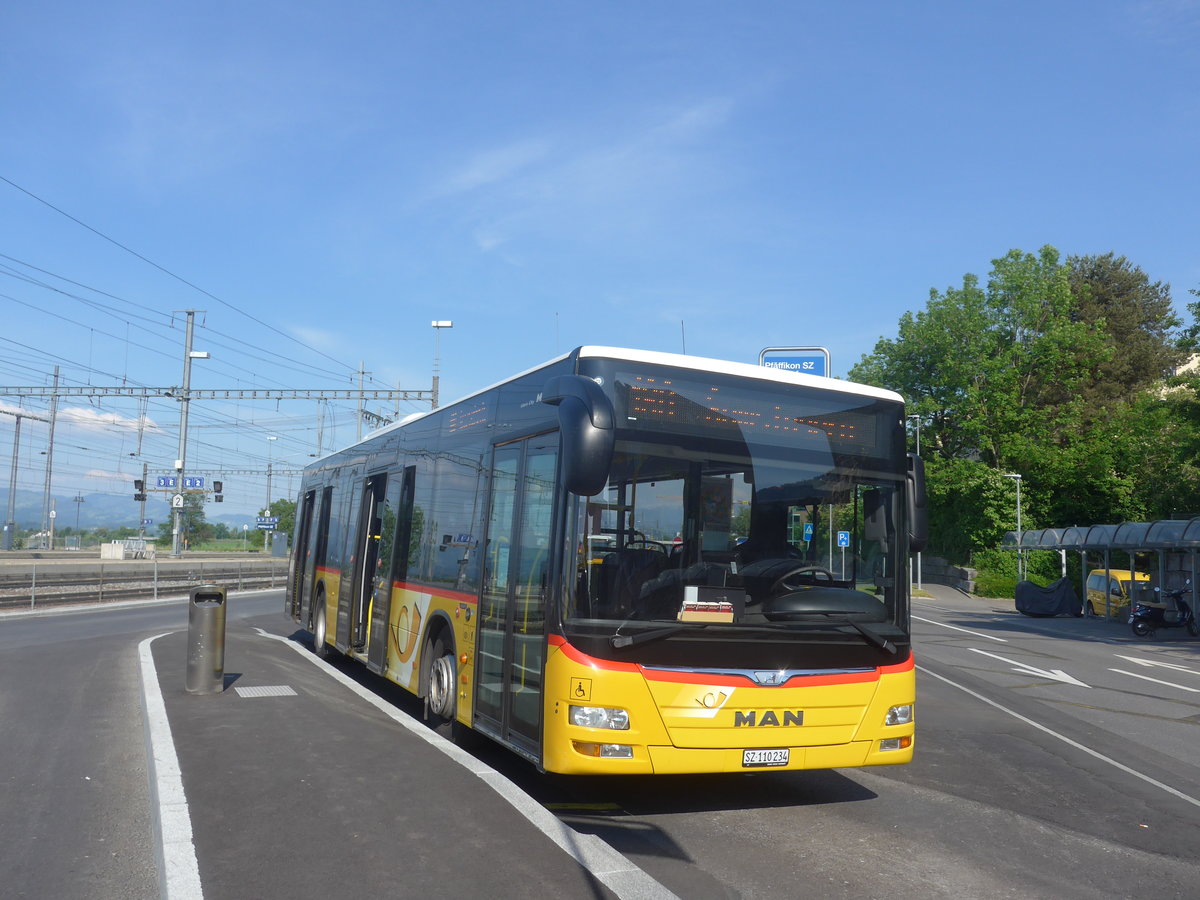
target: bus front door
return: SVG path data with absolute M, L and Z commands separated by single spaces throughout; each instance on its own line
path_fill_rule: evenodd
M 478 637 L 478 686 L 475 709 L 478 726 L 518 750 L 539 757 L 546 608 L 550 567 L 550 546 L 558 439 L 554 433 L 495 448 L 493 463 L 484 576 Z

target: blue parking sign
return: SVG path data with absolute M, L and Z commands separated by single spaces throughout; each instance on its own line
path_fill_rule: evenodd
M 837 546 L 841 548 L 845 548 L 850 546 L 850 532 L 846 531 L 837 531 Z

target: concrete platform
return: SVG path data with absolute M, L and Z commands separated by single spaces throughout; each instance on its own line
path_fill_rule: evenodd
M 598 838 L 573 831 L 501 775 L 354 681 L 352 673 L 316 660 L 306 645 L 232 621 L 226 635 L 224 686 L 220 694 L 188 694 L 185 689 L 187 632 L 170 633 L 142 645 L 149 706 L 158 690 L 177 760 L 198 877 L 205 898 L 358 896 L 467 897 L 669 897 L 673 895 Z M 161 735 L 150 752 L 159 774 L 151 776 L 154 792 L 169 802 L 179 787 L 157 781 L 172 768 Z M 167 873 L 180 870 L 177 808 L 165 808 Z M 173 894 L 188 893 L 184 876 Z

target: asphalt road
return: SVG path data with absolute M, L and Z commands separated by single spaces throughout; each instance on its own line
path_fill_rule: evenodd
M 150 645 L 187 797 L 198 874 L 204 897 L 324 897 L 348 892 L 387 896 L 726 897 L 1194 897 L 1200 894 L 1200 770 L 1196 765 L 1200 718 L 1200 641 L 1183 638 L 1136 644 L 1119 624 L 1069 619 L 1034 620 L 945 589 L 917 603 L 918 739 L 915 763 L 896 768 L 656 779 L 570 779 L 544 775 L 485 741 L 472 742 L 470 757 L 448 756 L 404 715 L 420 717 L 419 704 L 354 665 L 319 667 L 297 647 L 277 593 L 230 598 L 225 691 L 209 698 L 183 692 L 185 604 L 0 619 L 0 897 L 134 898 L 160 895 L 137 646 L 160 633 Z M 243 697 L 237 688 L 291 688 L 294 694 Z

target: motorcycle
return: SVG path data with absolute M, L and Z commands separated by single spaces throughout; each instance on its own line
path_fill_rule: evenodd
M 1158 587 L 1154 587 L 1155 594 L 1164 594 L 1169 602 L 1152 604 L 1135 601 L 1128 620 L 1134 635 L 1140 639 L 1148 640 L 1154 638 L 1157 630 L 1161 628 L 1170 628 L 1185 627 L 1191 636 L 1200 636 L 1200 626 L 1190 605 L 1183 599 L 1184 595 L 1190 592 L 1190 587 L 1185 587 L 1164 592 Z M 1191 584 L 1189 579 L 1185 584 Z

